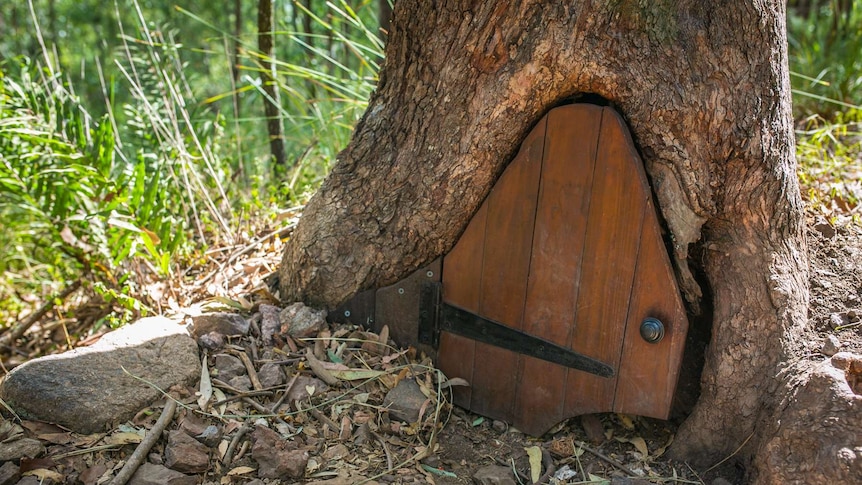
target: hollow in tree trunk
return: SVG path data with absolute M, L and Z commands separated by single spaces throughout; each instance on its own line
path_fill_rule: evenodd
M 678 280 L 691 310 L 699 310 L 704 291 L 710 294 L 713 327 L 705 358 L 700 398 L 676 437 L 672 452 L 701 468 L 730 455 L 763 483 L 808 482 L 804 464 L 813 458 L 818 437 L 801 438 L 801 429 L 781 417 L 806 413 L 794 407 L 812 375 L 834 376 L 836 383 L 853 368 L 854 356 L 818 373 L 797 356 L 806 337 L 807 265 L 802 205 L 797 182 L 787 58 L 784 3 L 778 0 L 611 2 L 522 0 L 517 2 L 429 1 L 402 0 L 396 3 L 378 88 L 337 165 L 309 204 L 286 250 L 280 272 L 282 299 L 333 307 L 362 289 L 387 285 L 450 250 L 529 130 L 549 109 L 577 95 L 592 93 L 610 101 L 625 117 L 639 149 L 670 237 Z M 830 448 L 818 460 L 835 466 L 830 481 L 860 476 L 855 437 L 862 435 L 862 419 L 853 418 L 831 428 L 830 436 L 844 445 Z M 806 418 L 827 420 L 829 405 Z M 692 267 L 703 273 L 701 281 L 693 277 Z

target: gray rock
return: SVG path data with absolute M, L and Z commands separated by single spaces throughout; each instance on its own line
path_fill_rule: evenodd
M 169 468 L 182 473 L 200 473 L 206 471 L 209 467 L 209 449 L 181 430 L 174 430 L 169 432 L 168 438 L 168 442 L 165 448 L 165 465 Z
M 821 349 L 821 353 L 826 356 L 830 357 L 835 355 L 839 350 L 841 346 L 840 340 L 834 335 L 828 335 L 824 340 Z
M 240 359 L 232 355 L 224 354 L 219 354 L 215 356 L 215 367 L 218 372 L 216 377 L 225 382 L 227 382 L 232 378 L 246 374 L 246 368 Z
M 257 426 L 251 437 L 252 443 L 252 459 L 258 463 L 258 476 L 262 478 L 299 478 L 303 476 L 310 456 L 306 450 L 297 449 L 295 443 L 284 440 L 274 431 L 262 426 Z
M 508 426 L 505 422 L 498 420 L 493 420 L 492 425 L 492 429 L 499 433 L 503 433 L 507 430 Z
M 845 316 L 840 313 L 832 313 L 830 316 L 830 327 L 834 330 L 848 323 L 848 320 L 845 320 Z
M 223 348 L 225 344 L 226 337 L 222 334 L 218 332 L 210 332 L 197 338 L 198 343 L 202 348 L 210 350 L 217 350 Z
M 212 448 L 216 446 L 220 443 L 222 436 L 222 429 L 218 426 L 209 424 L 193 413 L 189 412 L 184 415 L 180 421 L 180 425 L 179 429 L 206 446 Z
M 79 433 L 88 434 L 112 428 L 116 424 L 127 420 L 163 395 L 157 388 L 166 390 L 177 384 L 188 385 L 194 383 L 200 375 L 200 364 L 197 345 L 188 335 L 184 327 L 164 317 L 153 317 L 143 319 L 107 334 L 94 345 L 32 360 L 14 369 L 0 386 L 0 397 L 25 419 L 40 420 L 59 424 Z
M 18 460 L 22 458 L 34 458 L 43 454 L 46 450 L 39 440 L 28 438 L 20 438 L 12 441 L 0 443 L 0 462 Z
M 301 302 L 290 305 L 280 312 L 279 317 L 281 325 L 281 333 L 287 335 L 297 338 L 302 338 L 309 337 L 317 333 L 325 324 L 325 320 L 327 313 L 325 310 L 317 310 L 306 306 Z
M 490 465 L 479 469 L 473 475 L 473 481 L 479 485 L 515 485 L 516 483 L 511 469 L 507 467 L 495 465 Z
M 258 372 L 258 377 L 262 386 L 265 388 L 277 387 L 285 383 L 285 375 L 281 365 L 270 363 L 262 365 Z
M 279 314 L 281 309 L 273 305 L 261 304 L 259 308 L 261 319 L 261 334 L 263 341 L 266 345 L 270 345 L 274 344 L 273 337 L 275 335 L 280 331 L 281 323 Z
M 19 467 L 10 461 L 6 461 L 0 468 L 0 485 L 12 485 L 18 481 L 20 477 L 20 471 Z
M 410 423 L 418 421 L 420 417 L 419 413 L 427 398 L 421 391 L 419 385 L 412 379 L 404 379 L 394 388 L 388 392 L 384 399 L 384 407 L 388 408 L 390 416 L 394 419 Z
M 228 384 L 235 389 L 241 391 L 248 391 L 252 389 L 252 385 L 251 381 L 249 377 L 245 375 L 241 376 L 234 377 L 228 381 Z
M 249 331 L 249 322 L 239 314 L 224 312 L 216 312 L 202 314 L 196 317 L 192 317 L 192 334 L 197 337 L 215 332 L 225 335 L 247 335 Z
M 208 425 L 200 434 L 192 436 L 198 441 L 208 447 L 213 448 L 217 446 L 221 441 L 223 433 L 219 427 L 214 425 Z
M 179 472 L 165 467 L 161 465 L 156 465 L 149 463 L 144 463 L 137 470 L 128 483 L 130 485 L 197 485 L 197 477 L 193 476 L 185 475 Z

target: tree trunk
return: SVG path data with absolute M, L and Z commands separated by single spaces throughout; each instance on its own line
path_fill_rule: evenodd
M 286 162 L 284 146 L 283 127 L 279 111 L 280 101 L 279 92 L 275 83 L 275 65 L 273 61 L 274 52 L 273 45 L 273 5 L 272 0 L 259 0 L 258 7 L 258 47 L 262 56 L 261 61 L 261 74 L 262 86 L 265 94 L 264 104 L 272 158 L 276 169 L 284 169 Z
M 610 101 L 626 118 L 641 153 L 672 242 L 679 283 L 692 310 L 698 310 L 702 290 L 710 292 L 714 325 L 705 360 L 700 399 L 674 441 L 675 454 L 704 467 L 735 453 L 745 465 L 775 431 L 781 401 L 788 389 L 784 381 L 799 364 L 795 354 L 803 339 L 807 300 L 807 264 L 801 201 L 797 182 L 786 45 L 784 2 L 776 1 L 545 2 L 537 0 L 498 2 L 400 0 L 396 4 L 378 88 L 337 165 L 310 203 L 286 250 L 280 272 L 282 299 L 333 307 L 362 289 L 389 284 L 447 251 L 452 247 L 529 130 L 549 109 L 581 93 L 593 93 Z M 692 277 L 691 262 L 706 275 L 702 286 Z M 696 244 L 698 259 L 690 262 L 689 247 Z

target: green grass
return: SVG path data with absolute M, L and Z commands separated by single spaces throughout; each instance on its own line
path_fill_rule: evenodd
M 821 2 L 806 14 L 790 9 L 788 13 L 789 53 L 795 115 L 797 119 L 797 159 L 799 163 L 799 176 L 807 202 L 814 211 L 834 222 L 850 220 L 860 223 L 860 201 L 862 197 L 862 118 L 862 10 L 862 0 L 852 0 L 847 10 L 840 10 L 837 2 Z
M 835 1 L 814 2 L 820 6 L 812 8 L 808 15 L 802 15 L 790 9 L 788 13 L 788 32 L 790 65 L 794 96 L 794 111 L 798 120 L 816 114 L 831 120 L 836 113 L 853 115 L 862 109 L 862 30 L 862 0 L 852 0 L 848 11 L 840 11 Z
M 833 223 L 837 223 L 849 220 L 858 223 L 862 222 L 862 142 L 862 124 L 858 121 L 845 122 L 839 118 L 839 122 L 829 122 L 817 116 L 811 116 L 797 132 L 797 158 L 800 168 L 799 175 L 805 196 L 810 207 L 817 213 L 824 216 Z
M 31 312 L 43 301 L 75 281 L 85 280 L 85 293 L 104 302 L 106 320 L 118 324 L 155 306 L 144 287 L 151 282 L 181 278 L 182 269 L 206 261 L 208 248 L 233 244 L 241 231 L 271 223 L 282 208 L 303 204 L 319 184 L 345 146 L 374 86 L 383 48 L 367 12 L 377 2 L 358 2 L 365 10 L 361 16 L 344 1 L 326 4 L 324 12 L 303 12 L 312 19 L 313 31 L 278 30 L 276 43 L 286 47 L 275 54 L 289 162 L 286 173 L 274 174 L 268 158 L 262 103 L 259 60 L 253 34 L 238 39 L 184 10 L 179 12 L 196 25 L 183 28 L 211 29 L 213 37 L 240 44 L 240 78 L 229 87 L 220 79 L 221 93 L 186 69 L 185 55 L 201 55 L 182 45 L 171 27 L 153 29 L 138 7 L 136 24 L 118 24 L 120 44 L 113 58 L 97 62 L 105 115 L 91 116 L 88 102 L 75 95 L 75 83 L 54 62 L 47 45 L 40 60 L 20 58 L 0 63 L 0 227 L 0 244 L 9 249 L 0 253 L 0 330 Z M 224 52 L 204 52 L 221 73 L 231 72 Z

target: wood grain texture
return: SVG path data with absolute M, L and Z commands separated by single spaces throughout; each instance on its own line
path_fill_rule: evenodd
M 583 277 L 574 313 L 576 322 L 570 345 L 573 350 L 611 365 L 617 371 L 641 231 L 642 216 L 647 197 L 643 183 L 636 175 L 631 154 L 625 143 L 627 134 L 620 118 L 612 109 L 604 108 L 602 118 L 582 266 Z M 565 414 L 572 415 L 606 411 L 612 408 L 616 384 L 615 379 L 608 379 L 569 369 L 566 387 Z
M 482 273 L 479 315 L 517 329 L 522 328 L 527 282 L 530 265 L 539 181 L 541 172 L 547 119 L 543 118 L 525 140 L 518 154 L 503 174 L 489 197 Z M 517 380 L 519 355 L 513 352 L 481 343 L 476 343 L 476 355 L 482 357 L 475 359 L 471 408 L 477 413 L 497 419 L 511 420 L 513 416 Z
M 548 124 L 528 286 L 523 331 L 563 346 L 568 346 L 575 323 L 573 311 L 581 278 L 581 262 L 590 203 L 592 179 L 602 113 L 602 108 L 592 105 L 568 105 L 551 111 L 548 115 Z M 567 368 L 528 356 L 523 356 L 521 360 L 519 385 L 516 404 L 516 427 L 529 434 L 541 433 L 564 418 L 563 413 Z
M 665 418 L 672 400 L 685 337 L 685 315 L 641 162 L 621 117 L 611 109 L 582 104 L 555 108 L 536 126 L 443 263 L 443 302 L 560 345 L 613 366 L 616 376 L 607 379 L 445 332 L 440 337 L 439 364 L 446 375 L 468 379 L 473 388 L 455 390 L 456 403 L 485 416 L 507 420 L 529 434 L 540 435 L 562 419 L 581 414 L 614 410 Z M 657 345 L 645 343 L 639 333 L 640 320 L 650 315 L 668 322 L 668 335 Z
M 465 231 L 451 252 L 443 260 L 444 271 L 443 278 L 443 300 L 447 303 L 475 313 L 479 312 L 479 303 L 481 291 L 481 281 L 487 213 L 487 203 L 484 203 L 468 225 Z M 461 377 L 472 383 L 475 349 L 475 341 L 464 337 L 446 332 L 441 332 L 440 345 L 438 352 L 438 366 L 448 378 Z M 470 409 L 471 401 L 472 387 L 453 387 L 453 401 L 460 406 Z
M 688 327 L 687 317 L 679 295 L 679 290 L 671 270 L 670 262 L 662 240 L 654 208 L 651 203 L 645 208 L 645 217 L 637 267 L 632 288 L 632 296 L 623 347 L 613 411 L 664 419 L 668 417 L 679 373 Z M 664 339 L 655 344 L 646 342 L 640 335 L 640 324 L 647 317 L 659 318 L 665 326 Z

